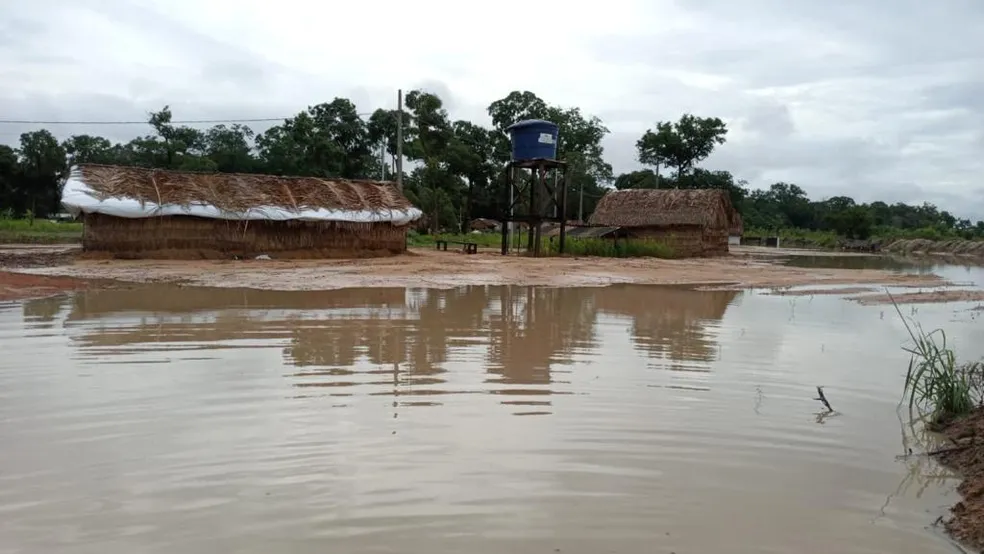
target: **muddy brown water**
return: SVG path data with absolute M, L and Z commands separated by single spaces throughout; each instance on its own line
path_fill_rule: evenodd
M 570 553 L 959 552 L 932 522 L 956 502 L 955 477 L 923 457 L 896 460 L 905 448 L 896 408 L 906 362 L 901 323 L 885 306 L 865 307 L 833 296 L 783 297 L 760 291 L 701 292 L 655 285 L 590 288 L 471 287 L 453 290 L 381 289 L 293 292 L 144 286 L 0 305 L 0 552 L 381 552 Z M 927 328 L 943 324 L 961 354 L 984 355 L 981 321 L 964 305 L 907 306 Z M 815 385 L 822 385 L 837 414 L 819 419 Z

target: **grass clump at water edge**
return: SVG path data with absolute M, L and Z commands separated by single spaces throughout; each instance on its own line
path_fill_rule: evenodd
M 889 294 L 890 298 L 914 345 L 902 347 L 910 356 L 904 387 L 902 402 L 907 400 L 911 416 L 916 413 L 931 424 L 941 424 L 970 413 L 978 406 L 984 405 L 984 362 L 957 363 L 954 351 L 947 347 L 945 330 L 937 329 L 927 333 L 918 322 L 908 323 L 897 303 Z

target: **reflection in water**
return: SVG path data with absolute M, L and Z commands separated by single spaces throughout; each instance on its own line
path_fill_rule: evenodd
M 886 255 L 845 255 L 841 256 L 820 254 L 822 255 L 794 255 L 782 259 L 782 264 L 794 267 L 809 268 L 824 268 L 862 270 L 879 270 L 896 271 L 910 273 L 931 273 L 936 265 L 929 260 L 924 260 Z
M 509 396 L 501 404 L 540 408 L 516 413 L 549 413 L 545 395 L 562 394 L 565 382 L 554 374 L 566 372 L 577 354 L 597 347 L 596 324 L 599 316 L 631 321 L 631 339 L 636 348 L 672 370 L 707 372 L 707 363 L 717 355 L 712 328 L 740 292 L 703 292 L 667 287 L 623 286 L 592 288 L 472 287 L 448 290 L 361 289 L 303 292 L 161 287 L 89 291 L 75 295 L 65 322 L 69 327 L 85 322 L 82 333 L 72 336 L 82 349 L 80 355 L 104 364 L 109 356 L 185 352 L 200 360 L 209 356 L 201 351 L 261 347 L 268 341 L 285 341 L 283 360 L 299 369 L 287 375 L 299 389 L 323 388 L 325 396 L 379 395 L 412 396 L 470 392 L 445 387 L 446 364 L 452 351 L 471 359 L 482 359 L 488 373 L 485 392 Z M 67 299 L 36 300 L 25 304 L 25 315 L 40 313 L 51 320 Z
M 784 297 L 639 286 L 571 289 L 475 286 L 453 290 L 379 289 L 292 293 L 151 286 L 26 302 L 21 310 L 0 308 L 0 339 L 6 363 L 0 366 L 0 548 L 18 552 L 424 552 L 726 552 L 745 553 L 805 551 L 931 553 L 953 552 L 948 540 L 924 529 L 954 501 L 951 476 L 931 463 L 916 472 L 900 438 L 896 407 L 905 355 L 898 347 L 905 331 L 877 308 L 820 296 L 794 305 Z M 949 339 L 968 357 L 984 354 L 977 319 L 950 325 L 951 306 L 924 306 L 918 316 L 929 329 L 946 323 Z M 816 386 L 820 385 L 837 412 L 817 422 Z

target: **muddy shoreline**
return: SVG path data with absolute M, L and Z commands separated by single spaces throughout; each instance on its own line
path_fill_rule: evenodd
M 951 508 L 952 517 L 943 522 L 947 532 L 958 541 L 979 551 L 984 551 L 984 406 L 970 415 L 945 425 L 939 431 L 950 441 L 950 445 L 941 449 L 935 457 L 940 464 L 961 474 L 962 480 L 957 490 L 963 498 Z
M 939 276 L 927 274 L 915 275 L 884 270 L 794 267 L 777 264 L 774 252 L 760 253 L 754 249 L 744 249 L 726 257 L 681 260 L 581 258 L 549 258 L 505 257 L 489 251 L 471 255 L 427 249 L 412 249 L 405 255 L 382 258 L 325 260 L 120 260 L 80 259 L 77 254 L 50 248 L 43 251 L 0 251 L 0 269 L 33 275 L 88 280 L 96 279 L 140 283 L 168 282 L 196 286 L 282 290 L 325 290 L 362 287 L 405 287 L 450 288 L 466 285 L 600 286 L 625 283 L 740 288 L 778 288 L 798 286 L 855 285 L 886 285 L 906 287 L 937 287 L 946 284 Z

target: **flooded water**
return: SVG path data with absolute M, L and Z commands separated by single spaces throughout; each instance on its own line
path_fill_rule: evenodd
M 984 286 L 984 263 L 975 263 L 969 259 L 962 265 L 948 263 L 929 257 L 917 258 L 888 255 L 854 255 L 840 256 L 799 254 L 782 258 L 780 264 L 789 266 L 804 268 L 824 268 L 862 270 L 883 270 L 901 273 L 924 274 L 935 274 L 960 285 Z
M 761 291 L 707 293 L 652 285 L 578 289 L 473 286 L 455 290 L 378 289 L 291 293 L 158 287 L 110 291 L 0 305 L 0 445 L 0 553 L 18 552 L 243 552 L 700 553 L 839 552 L 941 553 L 958 551 L 931 523 L 957 500 L 954 477 L 920 456 L 898 461 L 905 448 L 896 409 L 906 362 L 902 324 L 885 306 L 866 307 L 834 297 L 776 297 Z M 918 306 L 918 318 L 927 328 L 943 324 L 961 356 L 984 355 L 981 320 L 962 305 Z M 822 385 L 836 413 L 821 419 L 815 386 Z

